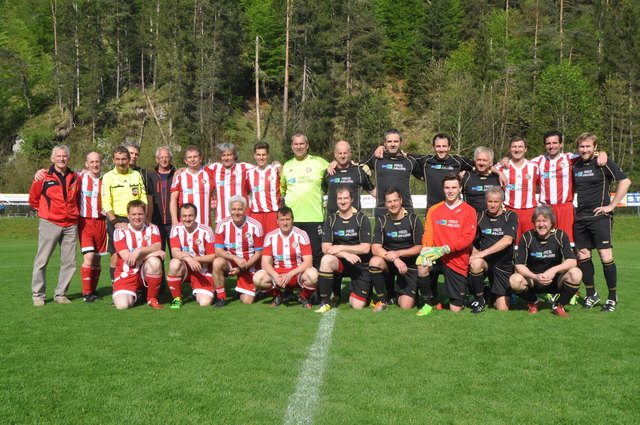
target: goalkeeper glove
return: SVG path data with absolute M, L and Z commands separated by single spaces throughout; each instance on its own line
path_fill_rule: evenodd
M 421 254 L 417 257 L 416 261 L 416 265 L 421 266 L 431 267 L 433 264 L 433 262 L 428 258 L 426 257 Z
M 441 247 L 423 247 L 421 251 L 420 255 L 430 259 L 432 262 L 451 252 L 448 245 L 445 245 Z

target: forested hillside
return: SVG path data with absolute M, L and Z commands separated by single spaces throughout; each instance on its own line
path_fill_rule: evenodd
M 359 158 L 380 142 L 382 131 L 392 126 L 404 131 L 413 151 L 429 150 L 429 139 L 437 130 L 451 134 L 455 150 L 468 156 L 476 145 L 488 145 L 504 155 L 509 137 L 519 134 L 530 140 L 530 155 L 541 151 L 541 134 L 552 128 L 566 133 L 568 145 L 584 130 L 598 134 L 602 148 L 630 174 L 636 175 L 640 90 L 640 2 L 634 0 L 191 0 L 0 0 L 0 130 L 1 152 L 0 191 L 27 191 L 32 171 L 46 164 L 51 146 L 63 142 L 73 147 L 73 167 L 80 167 L 83 154 L 94 148 L 105 153 L 124 141 L 139 141 L 143 147 L 142 165 L 151 166 L 155 146 L 199 144 L 210 158 L 221 139 L 237 143 L 246 161 L 252 144 L 259 138 L 272 143 L 277 160 L 288 156 L 288 137 L 299 130 L 309 135 L 313 153 L 328 155 L 336 139 L 350 140 Z

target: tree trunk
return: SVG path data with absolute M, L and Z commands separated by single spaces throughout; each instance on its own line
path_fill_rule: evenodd
M 286 145 L 288 117 L 289 71 L 289 61 L 290 39 L 290 30 L 292 10 L 292 4 L 293 0 L 287 0 L 286 20 L 285 31 L 285 56 L 284 79 L 283 106 L 282 128 L 283 144 Z
M 564 0 L 560 0 L 559 5 L 560 5 L 559 16 L 559 23 L 560 47 L 559 45 L 560 50 L 559 54 L 560 60 L 561 63 L 563 59 L 563 55 L 564 39 L 563 41 L 564 33 Z
M 75 19 L 74 30 L 75 60 L 75 74 L 76 78 L 75 85 L 75 92 L 76 98 L 75 101 L 78 108 L 80 105 L 80 62 L 78 24 L 80 17 L 78 11 L 78 6 L 77 1 L 73 1 L 73 7 L 76 15 Z
M 259 36 L 256 35 L 255 40 L 255 63 L 254 67 L 255 75 L 255 92 L 256 126 L 256 139 L 260 140 L 261 136 L 260 107 L 259 77 Z
M 54 45 L 54 71 L 56 83 L 57 97 L 58 107 L 61 114 L 64 110 L 63 105 L 62 96 L 59 73 L 59 56 L 57 30 L 57 0 L 50 0 L 51 9 L 52 17 L 53 31 Z

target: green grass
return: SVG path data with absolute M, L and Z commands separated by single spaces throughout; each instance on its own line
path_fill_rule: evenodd
M 44 308 L 31 307 L 30 280 L 36 240 L 17 237 L 0 244 L 0 268 L 3 278 L 0 363 L 3 371 L 0 383 L 0 422 L 51 424 L 161 423 L 280 424 L 321 318 L 297 305 L 272 309 L 264 302 L 248 307 L 235 302 L 222 309 L 201 308 L 191 301 L 179 310 L 152 310 L 144 306 L 117 312 L 110 304 L 108 279 L 105 272 L 99 288 L 105 299 L 92 304 L 81 303 L 79 276 L 71 282 L 71 306 L 48 302 Z M 414 312 L 392 308 L 380 314 L 339 307 L 314 423 L 318 424 L 478 424 L 585 424 L 640 424 L 639 311 L 640 290 L 635 278 L 640 268 L 634 259 L 638 241 L 617 242 L 614 254 L 618 265 L 620 306 L 612 315 L 569 307 L 570 319 L 552 317 L 547 306 L 537 316 L 528 315 L 521 304 L 514 311 L 501 313 L 491 309 L 477 316 L 467 313 L 436 312 L 426 318 L 417 318 Z M 55 252 L 48 272 L 53 283 L 59 262 Z M 639 227 L 616 220 L 627 236 Z M 597 263 L 597 287 L 606 294 L 600 269 Z

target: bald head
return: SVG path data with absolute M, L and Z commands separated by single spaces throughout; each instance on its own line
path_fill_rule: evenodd
M 334 156 L 337 162 L 339 167 L 344 168 L 348 167 L 350 163 L 351 159 L 351 151 L 349 143 L 345 141 L 338 141 L 335 146 L 334 152 Z
M 100 174 L 102 166 L 102 159 L 100 154 L 96 152 L 90 152 L 86 157 L 85 166 L 93 177 L 98 177 Z

